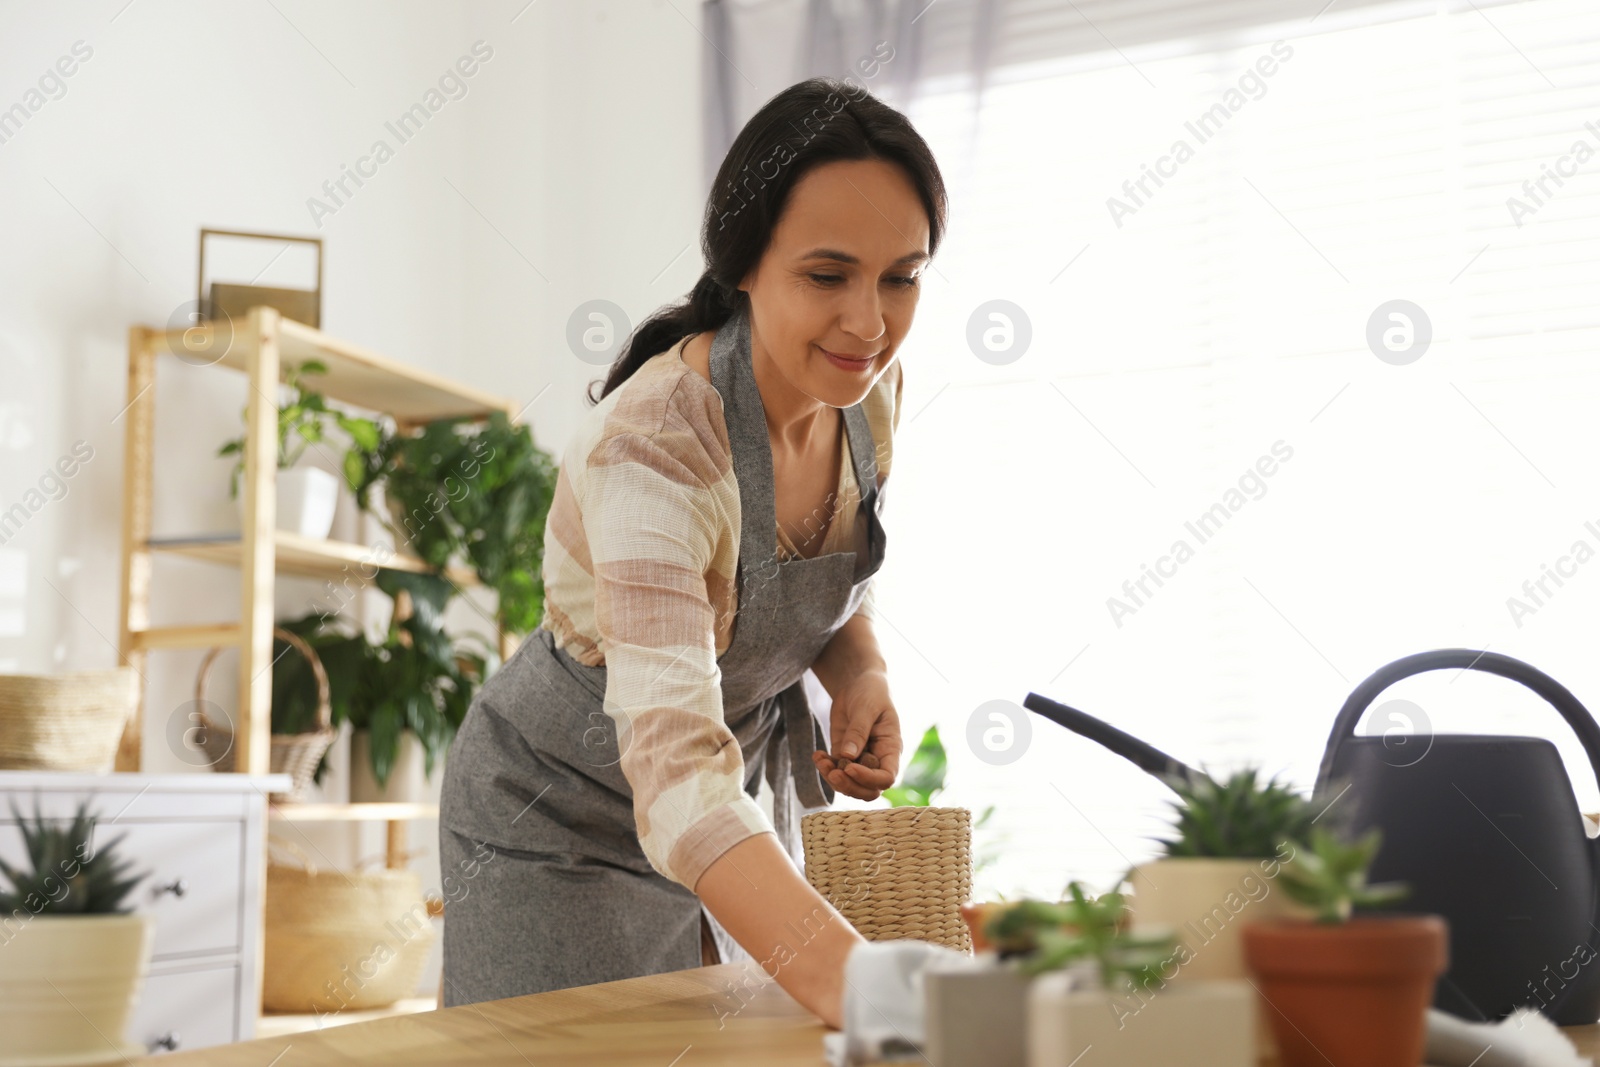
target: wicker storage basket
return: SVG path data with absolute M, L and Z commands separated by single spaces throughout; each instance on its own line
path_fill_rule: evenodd
M 967 808 L 902 806 L 885 809 L 822 811 L 801 817 L 801 832 L 807 878 L 867 940 L 917 939 L 971 952 L 971 937 L 959 908 L 970 900 L 972 880 L 971 841 L 971 812 Z
M 293 784 L 286 799 L 297 800 L 302 798 L 324 753 L 338 735 L 331 723 L 331 706 L 327 676 L 320 659 L 305 641 L 291 632 L 274 627 L 274 636 L 285 641 L 308 660 L 317 686 L 317 729 L 299 734 L 272 734 L 270 740 L 270 772 L 290 775 Z M 234 736 L 230 725 L 218 724 L 205 714 L 205 685 L 210 669 L 225 647 L 214 647 L 208 651 L 199 668 L 195 689 L 195 702 L 202 728 L 199 734 L 201 745 L 213 770 L 231 771 L 235 770 Z
M 112 771 L 123 729 L 139 700 L 139 675 L 131 666 L 51 675 L 0 674 L 0 769 L 67 771 L 102 773 Z
M 270 854 L 266 877 L 263 1008 L 271 1012 L 322 1013 L 382 1007 L 415 995 L 435 935 L 418 873 L 407 869 L 319 870 L 294 844 L 271 837 L 270 846 L 291 852 L 297 863 L 279 863 Z

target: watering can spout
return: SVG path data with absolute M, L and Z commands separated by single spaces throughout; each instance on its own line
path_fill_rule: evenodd
M 1093 716 L 1030 691 L 1022 705 L 1045 718 L 1099 744 L 1168 784 L 1197 784 L 1208 776 L 1145 742 L 1128 734 Z

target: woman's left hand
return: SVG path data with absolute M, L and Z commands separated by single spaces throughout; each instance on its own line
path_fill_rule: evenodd
M 823 777 L 836 791 L 864 801 L 876 800 L 883 790 L 893 786 L 898 774 L 902 743 L 899 723 L 884 671 L 868 670 L 857 675 L 833 697 L 830 728 L 833 755 L 821 750 L 813 751 L 813 760 Z M 847 759 L 841 770 L 834 756 Z

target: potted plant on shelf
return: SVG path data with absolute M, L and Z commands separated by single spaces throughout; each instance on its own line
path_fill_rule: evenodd
M 286 774 L 292 782 L 288 792 L 273 794 L 294 801 L 303 799 L 306 788 L 315 777 L 320 780 L 325 754 L 338 735 L 332 717 L 327 676 L 319 656 L 302 637 L 280 627 L 274 627 L 273 659 L 274 683 L 270 712 L 269 770 L 274 774 Z M 227 772 L 237 769 L 234 723 L 205 698 L 208 674 L 227 646 L 215 646 L 204 655 L 197 675 L 193 718 L 196 727 L 184 732 L 182 757 L 192 750 L 214 771 Z M 276 679 L 290 669 L 278 667 L 292 651 L 310 681 L 309 697 L 303 707 L 286 702 L 276 687 Z
M 430 575 L 380 570 L 375 583 L 398 603 L 404 597 L 410 612 L 393 611 L 384 640 L 371 642 L 364 633 L 344 631 L 319 614 L 279 625 L 305 639 L 322 661 L 328 676 L 333 723 L 351 723 L 350 801 L 423 802 L 438 764 L 449 749 L 477 688 L 499 664 L 488 641 L 480 653 L 467 642 L 454 640 L 443 628 L 444 608 L 454 591 L 448 580 Z M 274 665 L 273 697 L 275 717 L 289 724 L 302 721 L 314 713 L 314 687 L 302 661 L 283 656 Z
M 1192 780 L 1176 778 L 1168 781 L 1178 798 L 1172 802 L 1174 834 L 1158 842 L 1164 853 L 1159 859 L 1135 866 L 1127 877 L 1132 887 L 1132 921 L 1135 929 L 1148 927 L 1174 930 L 1182 950 L 1181 975 L 1196 979 L 1243 979 L 1246 974 L 1239 932 L 1243 924 L 1264 918 L 1304 913 L 1291 897 L 1274 886 L 1279 873 L 1319 817 L 1319 806 L 1275 778 L 1263 779 L 1256 768 L 1245 768 L 1220 781 L 1202 773 Z
M 327 421 L 332 418 L 359 447 L 377 445 L 378 423 L 329 408 L 321 395 L 304 387 L 304 377 L 328 372 L 325 364 L 313 359 L 285 369 L 277 422 L 276 529 L 316 539 L 326 539 L 331 529 L 338 497 L 338 477 L 320 468 L 295 466 L 307 448 L 325 439 Z M 238 456 L 230 477 L 230 496 L 242 503 L 238 491 L 240 478 L 245 469 L 245 440 L 244 435 L 222 444 L 217 456 Z
M 146 1054 L 144 1047 L 125 1042 L 126 1027 L 148 971 L 155 925 L 149 916 L 131 914 L 122 901 L 149 873 L 129 875 L 130 862 L 117 854 L 125 833 L 94 848 L 96 821 L 85 800 L 71 820 L 46 820 L 36 799 L 31 823 L 10 803 L 31 869 L 19 869 L 0 859 L 0 873 L 9 885 L 0 892 L 0 1024 L 6 1062 L 94 1063 Z
M 1447 924 L 1439 915 L 1352 915 L 1354 907 L 1380 907 L 1402 899 L 1408 890 L 1402 883 L 1367 884 L 1367 873 L 1382 841 L 1376 828 L 1351 842 L 1320 826 L 1280 875 L 1285 891 L 1315 911 L 1314 918 L 1269 920 L 1247 926 L 1242 933 L 1246 962 L 1257 980 L 1264 1011 L 1271 1019 L 1284 1067 L 1413 1067 L 1422 1061 L 1427 1038 L 1427 1011 L 1433 1000 L 1436 982 L 1448 965 Z
M 346 480 L 362 510 L 373 511 L 373 489 L 382 486 L 390 530 L 398 547 L 411 551 L 438 574 L 458 558 L 471 566 L 482 583 L 496 591 L 499 624 L 512 633 L 528 633 L 539 624 L 543 606 L 542 563 L 545 524 L 557 479 L 553 458 L 534 443 L 529 426 L 514 424 L 498 411 L 480 425 L 461 418 L 436 420 L 415 433 L 399 433 L 385 426 L 374 438 L 355 438 L 343 461 Z

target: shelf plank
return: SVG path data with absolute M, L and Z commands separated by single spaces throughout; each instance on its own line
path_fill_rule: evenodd
M 416 424 L 448 417 L 482 418 L 498 410 L 514 418 L 518 410 L 512 401 L 389 358 L 296 321 L 281 318 L 278 333 L 279 357 L 284 369 L 312 358 L 328 366 L 328 373 L 310 379 L 308 385 L 325 396 L 371 411 L 389 413 L 402 423 Z M 149 331 L 150 343 L 157 351 L 171 353 L 193 365 L 217 365 L 248 373 L 247 355 L 252 346 L 245 334 L 246 321 L 238 318 L 229 326 L 202 325 L 183 329 Z
M 155 627 L 139 630 L 130 630 L 129 635 L 133 647 L 140 650 L 163 649 L 201 649 L 222 646 L 237 645 L 241 639 L 241 627 L 235 623 L 216 623 L 184 626 Z
M 324 579 L 354 579 L 359 582 L 370 580 L 376 567 L 413 573 L 429 573 L 429 568 L 420 558 L 393 551 L 388 545 L 368 546 L 355 543 L 312 539 L 286 531 L 275 531 L 276 572 L 281 574 Z M 215 563 L 237 566 L 241 558 L 241 540 L 237 534 L 214 536 L 152 538 L 145 544 L 149 551 L 174 554 Z M 456 566 L 446 569 L 446 576 L 457 586 L 464 588 L 479 585 L 476 575 L 470 568 Z
M 390 803 L 380 802 L 346 803 L 274 802 L 268 804 L 269 819 L 293 822 L 369 821 L 394 821 L 438 818 L 438 805 L 428 803 Z

